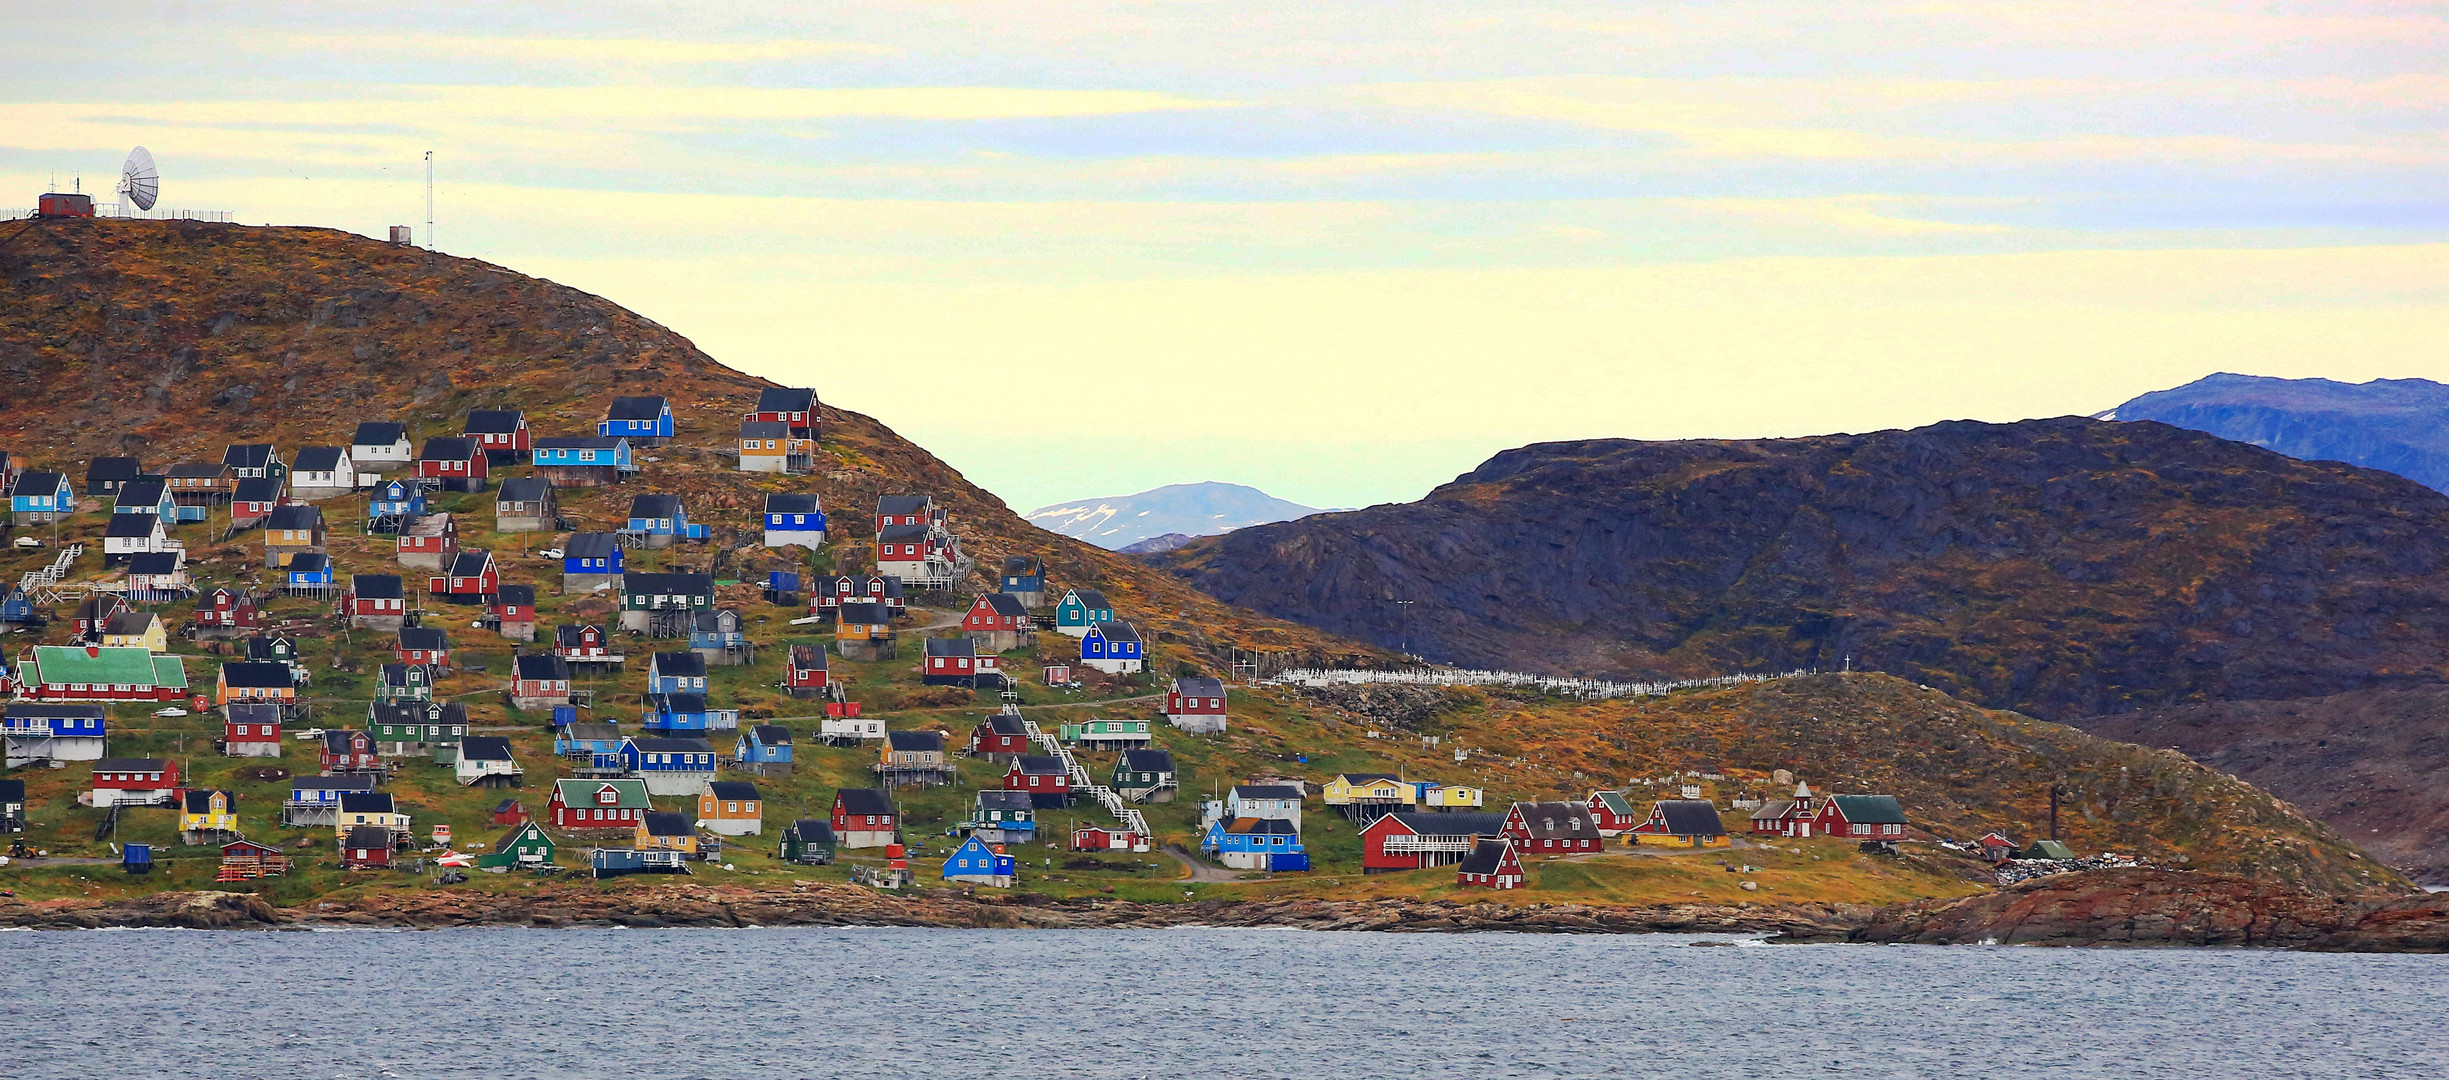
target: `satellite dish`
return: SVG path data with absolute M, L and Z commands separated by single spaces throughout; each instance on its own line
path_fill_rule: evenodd
M 127 157 L 117 191 L 126 200 L 133 203 L 138 209 L 148 211 L 154 207 L 159 193 L 158 169 L 152 156 L 143 146 L 137 146 Z

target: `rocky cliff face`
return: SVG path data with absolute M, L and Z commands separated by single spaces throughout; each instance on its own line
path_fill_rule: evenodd
M 2352 897 L 2307 893 L 2278 884 L 2234 876 L 2133 869 L 2047 877 L 1993 892 L 1954 900 L 1918 902 L 1882 909 L 1872 920 L 1837 939 L 1859 942 L 1924 944 L 2257 946 L 2339 951 L 2449 952 L 2449 899 L 2438 895 Z
M 2377 380 L 2355 385 L 2323 379 L 2282 379 L 2218 373 L 2187 385 L 2138 397 L 2114 409 L 2114 418 L 2124 421 L 2153 420 L 2267 448 L 2299 459 L 2340 461 L 2393 472 L 2438 490 L 2449 490 L 2449 386 L 2423 379 Z
M 1443 661 L 1585 675 L 1691 675 L 1851 665 L 1892 672 L 1984 704 L 2059 719 L 2191 701 L 2319 695 L 2378 685 L 2436 681 L 2449 662 L 2449 499 L 2400 477 L 2337 463 L 2308 462 L 2167 425 L 2062 419 L 2000 425 L 1960 422 L 1907 431 L 1786 440 L 1548 443 L 1505 452 L 1419 501 L 1246 529 L 1184 546 L 1170 560 L 1181 578 L 1226 601 Z

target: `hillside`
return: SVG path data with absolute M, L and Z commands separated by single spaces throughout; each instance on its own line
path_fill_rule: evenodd
M 2260 446 L 2298 459 L 2339 461 L 2392 472 L 2438 490 L 2449 490 L 2449 386 L 2423 379 L 2378 379 L 2356 385 L 2325 379 L 2284 379 L 2221 373 L 2172 389 L 2144 394 L 2117 407 L 2111 415 L 2121 421 L 2154 420 Z
M 1031 523 L 1060 534 L 1088 541 L 1108 549 L 1129 549 L 1144 541 L 1173 534 L 1192 536 L 1215 535 L 1251 525 L 1291 520 L 1317 513 L 1317 509 L 1279 499 L 1247 485 L 1211 482 L 1168 485 L 1133 495 L 1068 502 L 1039 508 L 1026 515 Z
M 2066 418 L 2001 425 L 1959 422 L 1906 431 L 1784 440 L 1548 443 L 1505 452 L 1419 501 L 1246 529 L 1169 553 L 1177 575 L 1225 601 L 1442 661 L 1585 675 L 1689 675 L 1851 666 L 1889 672 L 1988 705 L 2058 719 L 2200 700 L 2287 698 L 2438 679 L 2449 661 L 2449 499 L 2398 476 L 2346 465 L 2304 461 L 2167 425 Z
M 95 219 L 15 222 L 0 228 L 0 441 L 22 467 L 61 468 L 81 482 L 85 460 L 102 455 L 136 455 L 149 464 L 218 459 L 226 443 L 273 441 L 282 448 L 344 442 L 361 419 L 408 422 L 414 438 L 453 433 L 469 408 L 522 407 L 538 435 L 590 434 L 612 396 L 650 392 L 671 398 L 681 437 L 658 452 L 657 490 L 687 491 L 697 517 L 716 525 L 717 570 L 755 571 L 761 564 L 745 531 L 768 490 L 817 490 L 833 519 L 854 535 L 880 493 L 931 493 L 952 511 L 954 526 L 987 574 L 1008 554 L 1040 555 L 1059 581 L 1099 587 L 1157 640 L 1200 654 L 1235 646 L 1351 659 L 1357 650 L 1314 631 L 1227 608 L 1136 561 L 1032 528 L 944 463 L 863 414 L 824 407 L 826 460 L 814 477 L 790 481 L 739 474 L 725 455 L 739 419 L 769 382 L 724 367 L 677 334 L 598 297 L 498 267 L 330 230 Z
M 2449 770 L 2449 686 L 2370 689 L 2297 700 L 2212 702 L 2078 719 L 2071 723 L 2101 737 L 2175 748 L 2212 767 L 2255 784 L 2329 824 L 2373 854 L 2408 871 L 2418 882 L 2449 886 L 2449 789 L 2439 781 Z

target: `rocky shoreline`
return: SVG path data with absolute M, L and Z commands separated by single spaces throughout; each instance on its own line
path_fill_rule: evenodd
M 1290 899 L 1156 903 L 935 889 L 895 895 L 849 885 L 803 883 L 787 890 L 674 882 L 612 890 L 575 885 L 535 894 L 498 894 L 476 890 L 382 893 L 278 907 L 249 892 L 169 892 L 125 900 L 0 901 L 0 926 L 34 929 L 171 928 L 193 929 L 719 927 L 876 927 L 1078 929 L 1229 927 L 1391 932 L 1716 933 L 1759 935 L 1783 943 L 1956 944 L 2103 946 L 2239 946 L 2360 952 L 2449 952 L 2449 894 L 2334 897 L 2231 876 L 2139 868 L 2053 876 L 1970 897 L 1873 909 L 1847 906 L 1681 905 L 1633 907 L 1564 903 Z

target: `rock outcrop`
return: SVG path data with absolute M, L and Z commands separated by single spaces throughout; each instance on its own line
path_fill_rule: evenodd
M 2449 952 L 2449 897 L 2436 894 L 2351 897 L 2319 894 L 2236 876 L 2141 869 L 2050 876 L 1981 895 L 1945 901 L 1922 901 L 1883 909 L 1861 927 L 1812 940 L 1915 944 L 2259 946 L 2344 951 Z

